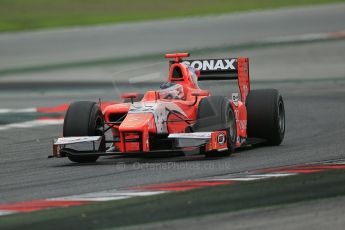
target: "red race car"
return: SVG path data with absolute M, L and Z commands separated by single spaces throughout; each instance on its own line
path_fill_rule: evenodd
M 53 149 L 53 157 L 67 157 L 74 162 L 83 163 L 96 161 L 100 156 L 113 155 L 130 155 L 145 156 L 153 153 L 166 154 L 176 153 L 181 154 L 203 154 L 209 157 L 229 156 L 235 149 L 245 145 L 252 144 L 258 140 L 264 140 L 271 145 L 278 145 L 283 141 L 285 130 L 285 113 L 283 99 L 276 89 L 250 90 L 249 71 L 249 62 L 247 58 L 208 59 L 200 60 L 181 60 L 190 56 L 187 52 L 176 54 L 167 54 L 166 58 L 171 59 L 168 81 L 162 84 L 159 90 L 150 90 L 141 96 L 137 93 L 127 93 L 122 95 L 124 102 L 107 106 L 102 112 L 99 104 L 95 102 L 83 101 L 76 102 L 71 104 L 65 116 L 63 130 L 63 137 L 54 140 Z M 237 80 L 239 93 L 232 93 L 230 100 L 227 96 L 211 96 L 210 91 L 199 88 L 198 81 Z M 112 138 L 106 138 L 106 131 L 111 131 Z

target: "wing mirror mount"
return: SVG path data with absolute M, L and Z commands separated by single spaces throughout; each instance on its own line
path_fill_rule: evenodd
M 130 99 L 132 104 L 134 103 L 134 99 L 139 97 L 139 93 L 135 92 L 130 92 L 132 93 L 125 93 L 121 95 L 121 98 L 124 99 Z
M 209 91 L 201 90 L 203 91 L 198 91 L 192 92 L 192 96 L 198 97 L 199 96 L 209 96 Z
M 190 95 L 195 96 L 195 99 L 193 104 L 192 105 L 192 106 L 196 104 L 198 100 L 198 97 L 203 96 L 209 96 L 209 91 L 201 90 L 202 91 L 198 90 L 200 91 L 191 92 L 193 93 Z

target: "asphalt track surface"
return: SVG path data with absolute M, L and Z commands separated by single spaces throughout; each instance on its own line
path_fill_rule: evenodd
M 344 120 L 345 110 L 345 40 L 313 43 L 295 44 L 282 47 L 276 46 L 247 50 L 236 51 L 232 56 L 248 56 L 252 59 L 251 71 L 253 82 L 252 88 L 277 88 L 283 95 L 286 107 L 287 127 L 285 139 L 282 145 L 277 147 L 262 147 L 240 151 L 228 158 L 209 160 L 201 156 L 165 158 L 101 158 L 97 163 L 84 165 L 74 164 L 65 159 L 46 159 L 51 152 L 52 139 L 62 134 L 62 126 L 51 126 L 0 131 L 0 203 L 49 198 L 162 182 L 201 178 L 209 176 L 255 169 L 345 157 L 345 124 Z M 199 19 L 182 20 L 182 26 L 196 38 L 200 36 L 196 31 L 201 30 L 206 37 L 191 44 L 189 39 L 182 39 L 183 46 L 177 45 L 175 37 L 164 37 L 164 42 L 154 44 L 136 43 L 126 54 L 123 47 L 126 41 L 119 41 L 120 46 L 115 53 L 131 55 L 148 52 L 156 46 L 155 52 L 161 52 L 168 43 L 172 45 L 166 49 L 181 49 L 190 45 L 200 46 L 225 45 L 224 40 L 236 42 L 247 39 L 253 40 L 253 36 L 263 38 L 309 33 L 345 31 L 345 3 L 331 6 L 313 7 L 266 12 L 238 14 L 213 18 L 220 23 L 219 29 L 213 24 L 207 24 L 208 18 L 200 29 Z M 97 100 L 100 96 L 105 100 L 113 99 L 117 89 L 88 89 L 54 88 L 50 86 L 49 90 L 45 88 L 19 90 L 3 89 L 0 95 L 0 108 L 17 108 L 43 106 L 51 106 L 82 99 Z M 14 62 L 21 60 L 21 66 L 40 65 L 59 62 L 54 46 L 44 45 L 44 41 L 49 41 L 49 34 L 59 32 L 50 31 L 24 34 L 18 34 L 17 38 L 8 40 L 10 45 L 3 45 L 3 41 L 14 35 L 10 34 L 0 35 L 1 59 L 3 69 L 15 67 Z M 115 66 L 93 66 L 86 68 L 52 70 L 37 73 L 5 75 L 0 77 L 2 83 L 11 82 L 25 84 L 38 75 L 35 81 L 42 79 L 49 83 L 54 77 L 67 75 L 69 80 L 84 81 L 92 80 L 92 75 L 82 74 L 90 70 L 101 79 L 107 78 L 106 73 L 133 65 L 147 64 L 150 62 L 119 64 Z M 74 61 L 86 56 L 91 59 L 93 52 L 95 60 L 101 56 L 107 59 L 108 51 L 113 54 L 112 46 L 102 46 L 113 37 L 107 33 L 97 33 L 101 38 L 101 45 L 89 42 L 94 41 L 91 30 L 90 37 L 77 35 L 84 33 L 86 29 L 73 29 L 70 33 L 63 31 L 64 36 L 76 36 L 72 43 L 55 36 L 67 51 L 59 54 L 69 56 Z M 154 33 L 160 31 L 155 22 L 139 23 L 145 31 L 137 31 L 136 24 L 114 26 L 114 28 L 127 29 L 130 37 L 137 32 L 149 37 Z M 27 61 L 32 47 L 31 42 L 42 38 L 41 54 L 43 58 L 35 62 Z M 209 84 L 210 89 L 216 94 L 229 95 L 231 91 L 226 84 L 217 85 Z M 213 56 L 228 56 L 229 51 L 211 53 Z M 141 74 L 152 74 L 151 68 L 143 68 Z M 168 27 L 169 21 L 162 21 L 162 28 Z M 212 35 L 220 31 L 215 37 L 222 40 L 212 39 Z M 227 31 L 220 26 L 229 24 Z M 96 33 L 106 27 L 95 28 Z M 74 56 L 73 47 L 80 56 Z M 254 26 L 261 21 L 261 27 Z M 87 55 L 79 50 L 88 51 Z M 109 79 L 109 83 L 114 83 L 113 79 Z M 19 114 L 8 114 L 14 117 Z M 243 26 L 237 25 L 243 22 Z M 249 21 L 253 24 L 251 28 Z

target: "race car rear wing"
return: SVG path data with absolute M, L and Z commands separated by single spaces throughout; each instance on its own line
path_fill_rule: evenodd
M 214 80 L 238 80 L 238 84 L 241 95 L 242 102 L 243 100 L 244 102 L 250 90 L 249 71 L 249 58 L 238 58 L 216 59 L 210 59 L 188 60 L 183 60 L 181 63 L 189 65 L 194 68 L 200 71 L 200 74 L 198 78 L 199 81 Z
M 249 71 L 249 59 L 241 57 L 237 58 L 215 59 L 184 60 L 181 58 L 186 58 L 191 55 L 188 53 L 177 53 L 173 54 L 166 54 L 165 57 L 174 60 L 169 61 L 170 66 L 176 63 L 180 63 L 188 65 L 200 71 L 198 81 L 211 80 L 238 80 L 238 84 L 241 95 L 241 100 L 244 102 L 250 90 Z

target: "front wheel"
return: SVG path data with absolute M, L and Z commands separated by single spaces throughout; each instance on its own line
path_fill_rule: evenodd
M 68 109 L 64 119 L 63 134 L 64 137 L 81 136 L 103 136 L 99 150 L 105 150 L 104 133 L 104 118 L 99 105 L 94 102 L 86 101 L 79 101 L 71 104 Z M 86 163 L 95 162 L 98 158 L 98 156 L 67 156 L 71 161 L 79 163 Z
M 193 132 L 214 131 L 219 131 L 223 130 L 227 131 L 227 143 L 228 150 L 219 152 L 217 151 L 204 152 L 206 157 L 225 157 L 231 155 L 235 150 L 237 134 L 237 129 L 235 115 L 231 104 L 227 98 L 222 96 L 210 96 L 202 99 L 199 104 L 197 114 L 197 120 L 193 128 Z

